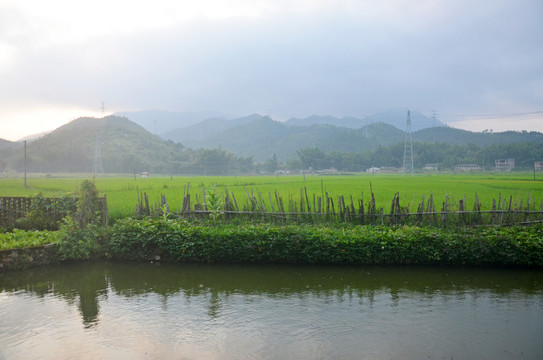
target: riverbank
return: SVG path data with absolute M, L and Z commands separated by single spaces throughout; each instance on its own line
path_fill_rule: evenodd
M 119 221 L 109 228 L 93 227 L 75 230 L 58 236 L 58 244 L 47 247 L 51 259 L 48 263 L 62 261 L 78 261 L 103 258 L 117 260 L 194 262 L 314 264 L 342 264 L 357 265 L 368 264 L 510 266 L 525 267 L 543 267 L 543 225 L 503 227 L 438 227 L 418 226 L 282 225 L 263 223 L 191 222 L 183 220 L 159 219 L 138 219 L 128 218 Z M 0 269 L 23 268 L 40 264 L 33 259 L 44 257 L 29 255 L 18 255 L 0 257 Z M 22 261 L 25 257 L 32 260 Z
M 32 267 L 47 265 L 60 262 L 60 258 L 57 244 L 48 244 L 44 245 L 23 248 L 0 250 L 0 272 L 6 270 L 21 270 Z
M 178 261 L 239 262 L 256 263 L 329 264 L 422 264 L 524 266 L 543 266 L 543 226 L 485 227 L 468 227 L 372 226 L 276 225 L 272 224 L 222 223 L 218 224 L 208 223 L 197 224 L 163 219 L 125 219 L 117 223 L 113 228 L 109 245 L 110 256 L 121 259 L 150 260 L 157 258 Z

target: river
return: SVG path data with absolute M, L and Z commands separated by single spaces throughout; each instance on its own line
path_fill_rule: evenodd
M 543 359 L 543 270 L 435 267 L 361 266 L 355 267 L 319 266 L 135 263 L 105 263 L 101 262 L 51 266 L 0 273 L 0 359 L 337 359 Z

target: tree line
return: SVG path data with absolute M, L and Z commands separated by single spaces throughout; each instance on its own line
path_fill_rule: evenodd
M 303 169 L 321 170 L 334 168 L 339 171 L 351 171 L 356 172 L 365 171 L 371 167 L 384 167 L 399 168 L 403 167 L 404 143 L 398 143 L 390 146 L 381 145 L 372 151 L 350 152 L 332 151 L 326 152 L 316 147 L 308 147 L 299 149 L 296 157 L 280 161 L 274 153 L 262 163 L 256 163 L 252 157 L 241 157 L 222 149 L 201 149 L 195 152 L 187 161 L 176 163 L 172 173 L 192 173 L 212 175 L 229 175 L 247 173 L 257 173 L 274 174 L 281 170 L 297 172 Z M 492 170 L 495 166 L 495 159 L 515 158 L 515 168 L 521 170 L 532 170 L 534 161 L 543 161 L 543 144 L 529 142 L 505 144 L 494 144 L 479 146 L 473 144 L 463 145 L 457 145 L 438 143 L 415 142 L 413 146 L 414 162 L 415 169 L 421 170 L 428 164 L 433 164 L 441 171 L 452 171 L 457 164 L 475 164 L 486 170 Z
M 490 170 L 494 168 L 496 159 L 515 158 L 515 168 L 527 170 L 532 168 L 534 159 L 543 161 L 543 144 L 529 142 L 505 144 L 494 144 L 479 146 L 473 144 L 461 145 L 438 143 L 414 142 L 413 147 L 413 157 L 415 169 L 422 169 L 429 164 L 435 165 L 439 170 L 446 171 L 454 170 L 455 166 L 461 164 L 473 164 L 478 165 L 483 169 Z M 305 168 L 322 169 L 334 168 L 340 171 L 364 171 L 371 167 L 386 167 L 399 168 L 403 167 L 404 143 L 397 143 L 389 146 L 378 146 L 375 150 L 358 152 L 325 152 L 317 148 L 305 148 L 298 150 L 298 158 L 289 160 L 288 165 L 300 168 L 305 164 Z
M 373 167 L 382 167 L 401 168 L 403 164 L 404 144 L 400 143 L 386 146 L 381 145 L 372 150 L 356 152 L 324 151 L 316 147 L 307 147 L 298 149 L 297 156 L 281 160 L 273 153 L 264 161 L 258 162 L 251 156 L 241 156 L 221 148 L 203 149 L 194 150 L 181 145 L 171 143 L 158 151 L 146 149 L 122 152 L 104 150 L 102 156 L 103 169 L 105 173 L 137 173 L 145 171 L 156 174 L 201 175 L 272 174 L 282 171 L 298 172 L 304 169 L 320 170 L 333 168 L 339 171 L 361 172 Z M 475 164 L 486 170 L 493 170 L 496 159 L 514 158 L 516 170 L 532 170 L 534 161 L 543 161 L 543 143 L 528 142 L 504 144 L 492 144 L 480 146 L 472 144 L 465 145 L 438 143 L 414 142 L 413 147 L 415 169 L 419 171 L 427 164 L 433 164 L 441 171 L 452 171 L 457 164 Z M 65 148 L 53 149 L 47 148 L 37 152 L 29 152 L 27 159 L 28 172 L 93 172 L 93 153 L 90 149 L 70 150 Z M 24 171 L 23 153 L 19 152 L 10 161 L 11 168 L 17 171 Z M 4 167 L 9 164 L 4 161 Z

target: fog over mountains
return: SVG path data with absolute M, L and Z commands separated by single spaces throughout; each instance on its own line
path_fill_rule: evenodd
M 130 173 L 140 171 L 150 171 L 155 173 L 198 174 L 229 174 L 237 171 L 256 172 L 260 163 L 269 171 L 279 164 L 298 170 L 300 150 L 313 152 L 313 157 L 319 157 L 323 161 L 314 163 L 314 167 L 334 167 L 350 171 L 362 171 L 373 164 L 400 167 L 406 133 L 401 127 L 406 127 L 407 111 L 378 114 L 361 119 L 353 117 L 312 116 L 302 119 L 293 118 L 283 122 L 258 114 L 232 119 L 209 117 L 210 113 L 176 113 L 150 110 L 141 112 L 125 113 L 126 117 L 112 116 L 101 118 L 79 118 L 35 140 L 27 141 L 29 170 L 35 172 L 92 172 L 98 142 L 105 173 Z M 426 163 L 443 163 L 448 170 L 457 163 L 470 162 L 492 164 L 495 158 L 517 157 L 519 165 L 526 169 L 534 159 L 543 159 L 543 132 L 473 132 L 447 127 L 436 119 L 427 117 L 413 110 L 410 117 L 412 124 L 412 136 L 415 146 L 415 165 L 421 167 Z M 24 165 L 23 144 L 0 139 L 0 170 L 22 171 Z M 270 164 L 271 159 L 279 163 L 275 165 Z
M 379 145 L 387 145 L 404 140 L 403 130 L 406 130 L 407 110 L 396 110 L 375 114 L 361 118 L 351 117 L 337 118 L 333 116 L 325 116 L 313 115 L 306 118 L 292 118 L 282 122 L 275 120 L 268 116 L 259 114 L 252 114 L 244 117 L 228 119 L 224 117 L 216 116 L 205 118 L 211 113 L 201 112 L 179 113 L 153 110 L 117 113 L 118 116 L 125 116 L 150 132 L 163 138 L 194 149 L 219 147 L 242 156 L 253 156 L 258 162 L 268 158 L 272 150 L 280 160 L 295 156 L 297 149 L 305 147 L 318 147 L 325 151 L 352 151 L 369 150 Z M 415 132 L 425 128 L 446 125 L 438 120 L 425 116 L 417 111 L 410 111 L 411 130 Z
M 128 111 L 115 113 L 114 115 L 128 118 L 147 130 L 164 138 L 176 141 L 202 139 L 216 133 L 235 126 L 246 124 L 266 115 L 254 114 L 238 118 L 227 118 L 219 113 L 207 112 L 173 112 L 157 110 L 146 110 L 142 111 Z M 329 115 L 314 115 L 304 118 L 290 118 L 282 124 L 292 126 L 307 127 L 315 125 L 328 125 L 353 129 L 358 129 L 373 123 L 383 123 L 391 125 L 401 130 L 406 130 L 407 110 L 402 109 L 378 113 L 363 117 L 345 117 L 339 118 Z M 410 116 L 412 125 L 411 130 L 415 131 L 430 127 L 447 126 L 435 117 L 428 117 L 417 111 L 411 111 Z

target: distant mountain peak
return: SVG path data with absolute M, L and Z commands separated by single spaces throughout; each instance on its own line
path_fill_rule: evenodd
M 339 118 L 329 115 L 316 115 L 314 114 L 305 118 L 291 118 L 284 123 L 289 126 L 302 126 L 325 125 L 331 125 L 339 127 L 351 128 L 356 129 L 360 128 L 368 124 L 367 120 L 353 117 L 345 117 Z
M 406 130 L 407 116 L 407 112 L 410 112 L 411 127 L 412 131 L 415 131 L 427 128 L 445 126 L 447 125 L 436 118 L 426 116 L 416 110 L 400 109 L 394 109 L 396 110 L 391 110 L 373 114 L 366 117 L 369 122 L 382 122 L 390 124 L 404 131 Z
M 290 126 L 309 126 L 321 124 L 325 124 L 342 127 L 357 129 L 372 123 L 384 123 L 392 125 L 401 130 L 405 131 L 406 127 L 407 113 L 408 110 L 398 109 L 369 115 L 363 118 L 358 118 L 350 116 L 339 118 L 329 115 L 314 115 L 304 118 L 291 118 L 284 123 Z M 412 131 L 415 131 L 426 128 L 447 125 L 435 118 L 428 117 L 415 110 L 411 110 L 410 113 L 412 127 Z

